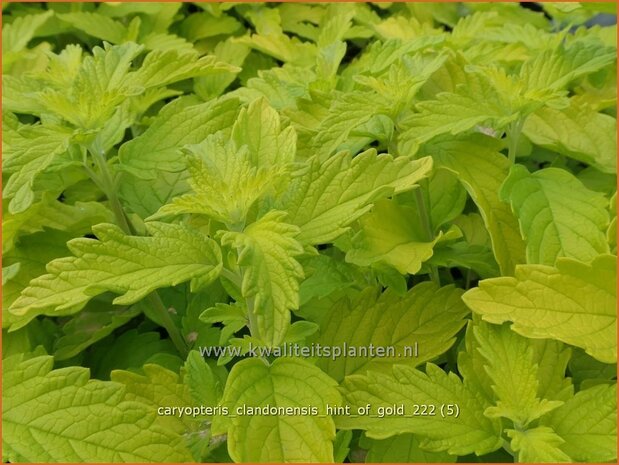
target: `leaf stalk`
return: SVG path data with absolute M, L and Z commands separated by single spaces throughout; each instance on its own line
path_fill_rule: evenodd
M 103 191 L 107 198 L 117 223 L 124 232 L 129 235 L 136 235 L 137 233 L 130 220 L 126 214 L 117 194 L 118 182 L 118 178 L 113 178 L 111 173 L 104 153 L 96 150 L 89 150 L 92 157 L 97 168 L 98 173 L 93 171 L 88 165 L 84 156 L 83 164 L 86 171 L 89 175 L 94 183 Z M 153 291 L 148 298 L 153 310 L 153 314 L 157 323 L 162 325 L 165 329 L 179 353 L 185 358 L 188 353 L 188 347 L 178 328 L 170 316 L 162 300 L 157 291 Z
M 511 165 L 515 164 L 518 144 L 518 140 L 520 137 L 524 123 L 524 118 L 519 118 L 519 119 L 511 123 L 509 129 L 508 159 L 509 159 Z
M 428 241 L 434 241 L 434 234 L 433 229 L 423 193 L 421 185 L 414 190 L 414 192 L 419 218 L 426 233 Z M 435 265 L 430 265 L 430 276 L 433 282 L 435 282 L 440 288 L 440 277 L 438 269 Z

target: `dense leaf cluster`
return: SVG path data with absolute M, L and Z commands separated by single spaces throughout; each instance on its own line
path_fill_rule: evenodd
M 468 462 L 604 462 L 617 460 L 616 203 L 616 26 L 592 26 L 597 14 L 616 15 L 614 4 L 549 3 L 526 8 L 516 3 L 269 3 L 13 3 L 2 3 L 3 301 L 3 459 L 12 462 Z M 254 349 L 344 346 L 396 348 L 396 355 L 321 357 L 254 355 Z M 291 409 L 295 414 L 255 415 L 233 414 L 248 407 Z M 405 406 L 406 415 L 383 415 L 386 406 Z M 352 415 L 330 415 L 327 406 L 349 408 Z M 229 352 L 203 357 L 205 348 L 226 347 Z M 164 407 L 179 413 L 199 407 L 199 414 L 161 414 Z M 355 414 L 369 404 L 371 414 Z M 415 355 L 399 356 L 413 346 Z

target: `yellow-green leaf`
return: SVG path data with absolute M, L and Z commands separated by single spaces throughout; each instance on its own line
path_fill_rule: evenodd
M 508 206 L 500 201 L 498 194 L 500 186 L 508 174 L 509 164 L 508 160 L 498 152 L 500 142 L 490 137 L 477 134 L 453 139 L 446 139 L 425 147 L 424 153 L 432 155 L 437 165 L 448 169 L 456 174 L 479 209 L 491 239 L 493 251 L 502 273 L 508 275 L 513 274 L 516 265 L 525 262 L 525 245 L 520 234 L 518 225 L 515 217 Z
M 589 190 L 576 177 L 566 170 L 555 168 L 548 168 L 529 173 L 526 168 L 520 165 L 514 165 L 503 184 L 499 195 L 505 201 L 509 201 L 519 221 L 522 234 L 526 242 L 527 263 L 553 265 L 558 257 L 569 257 L 585 262 L 589 262 L 600 254 L 609 252 L 605 232 L 609 222 L 607 207 L 608 203 L 603 194 Z
M 336 388 L 336 383 L 320 370 L 306 361 L 293 358 L 276 359 L 271 365 L 260 359 L 252 358 L 236 363 L 229 374 L 221 404 L 229 409 L 229 415 L 215 417 L 212 429 L 214 434 L 227 434 L 228 452 L 235 462 L 333 462 L 333 441 L 335 437 L 335 428 L 332 418 L 326 414 L 326 405 L 337 406 L 342 400 Z M 285 409 L 280 413 L 264 415 L 260 414 L 248 415 L 237 410 L 247 408 Z M 316 408 L 315 413 L 298 409 Z M 285 408 L 291 409 L 286 413 Z
M 190 280 L 194 289 L 217 277 L 221 268 L 221 253 L 218 245 L 212 240 L 196 230 L 189 229 L 185 226 L 153 222 L 146 225 L 151 237 L 127 236 L 117 226 L 110 224 L 101 224 L 91 228 L 98 239 L 79 238 L 69 242 L 68 246 L 75 256 L 53 260 L 47 266 L 48 273 L 33 280 L 12 305 L 9 311 L 19 316 L 28 316 L 30 320 L 40 314 L 65 315 L 77 312 L 94 296 L 110 291 L 121 295 L 114 300 L 114 304 L 127 305 L 140 300 L 157 288 L 171 286 Z
M 557 258 L 556 267 L 541 265 L 521 265 L 516 268 L 515 277 L 501 277 L 480 281 L 479 287 L 466 292 L 463 297 L 466 304 L 487 321 L 498 324 L 512 320 L 511 329 L 524 336 L 535 338 L 553 338 L 585 349 L 591 355 L 602 362 L 611 363 L 617 361 L 616 296 L 617 256 L 601 255 L 588 264 L 569 258 Z

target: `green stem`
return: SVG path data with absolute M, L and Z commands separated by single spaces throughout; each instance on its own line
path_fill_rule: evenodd
M 250 333 L 253 337 L 260 338 L 257 319 L 254 310 L 254 298 L 246 298 L 247 308 L 247 312 L 248 326 Z M 221 274 L 235 285 L 241 290 L 243 278 L 242 273 L 240 275 L 224 267 L 222 270 Z
M 414 190 L 419 217 L 427 236 L 428 241 L 434 241 L 434 234 L 431 221 L 423 194 L 422 187 L 420 186 Z M 433 265 L 430 265 L 430 278 L 439 286 L 441 285 L 439 272 L 437 267 Z
M 503 439 L 503 443 L 502 445 L 503 449 L 515 458 L 517 458 L 517 454 L 516 453 L 511 447 L 510 442 L 509 442 L 505 439 Z
M 228 279 L 230 281 L 236 286 L 240 289 L 242 284 L 241 277 L 237 274 L 230 270 L 224 267 L 223 269 L 222 267 L 221 275 Z
M 90 151 L 99 173 L 95 173 L 87 164 L 87 160 L 84 158 L 84 167 L 94 183 L 102 189 L 108 200 L 115 217 L 117 223 L 126 234 L 131 235 L 136 235 L 136 231 L 126 214 L 117 195 L 118 181 L 112 178 L 104 153 L 96 151 Z M 150 294 L 148 298 L 153 308 L 153 312 L 158 324 L 161 324 L 166 330 L 175 346 L 184 359 L 188 353 L 188 347 L 178 328 L 170 316 L 161 298 L 158 293 L 155 291 Z
M 127 217 L 120 201 L 117 195 L 118 181 L 112 178 L 106 159 L 103 153 L 91 152 L 96 165 L 100 174 L 99 183 L 102 187 L 119 226 L 123 229 L 126 234 L 135 234 L 136 232 Z
M 251 335 L 257 339 L 261 339 L 260 334 L 258 327 L 257 317 L 254 311 L 254 299 L 253 297 L 246 300 L 247 304 L 248 325 Z
M 510 164 L 514 164 L 516 159 L 516 154 L 517 150 L 518 142 L 524 123 L 524 119 L 520 118 L 510 124 L 509 132 L 508 157 Z
M 161 298 L 158 293 L 155 291 L 148 296 L 148 299 L 151 304 L 154 311 L 155 318 L 159 320 L 157 323 L 161 324 L 166 330 L 175 346 L 184 359 L 188 354 L 188 348 L 186 342 L 172 319 Z

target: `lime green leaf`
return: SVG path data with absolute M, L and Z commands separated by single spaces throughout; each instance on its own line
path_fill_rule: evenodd
M 489 403 L 496 403 L 498 395 L 512 400 L 526 398 L 521 395 L 526 392 L 527 386 L 523 386 L 518 390 L 519 383 L 515 382 L 513 388 L 506 382 L 507 376 L 511 376 L 511 372 L 501 375 L 503 367 L 496 363 L 501 358 L 500 347 L 489 346 L 490 334 L 500 337 L 502 330 L 482 322 L 480 318 L 474 315 L 473 322 L 469 323 L 465 337 L 463 350 L 458 353 L 458 368 L 469 388 L 476 388 Z M 565 401 L 573 396 L 573 387 L 569 378 L 565 378 L 567 364 L 572 351 L 559 342 L 547 339 L 535 340 L 521 338 L 515 340 L 520 342 L 525 356 L 518 358 L 514 357 L 518 370 L 529 365 L 536 376 L 529 378 L 538 388 L 529 391 L 528 398 L 533 400 L 537 397 L 541 399 Z M 520 338 L 512 332 L 505 339 Z M 500 377 L 496 384 L 493 378 Z M 509 367 L 513 363 L 510 358 Z M 504 406 L 509 403 L 501 402 Z M 536 400 L 531 403 L 535 406 Z
M 280 32 L 273 31 L 265 34 L 253 34 L 240 37 L 236 40 L 242 44 L 276 59 L 293 65 L 302 66 L 308 66 L 314 62 L 316 55 L 316 45 L 306 42 L 302 42 L 296 37 L 290 37 Z
M 462 44 L 468 44 L 475 38 L 482 34 L 486 33 L 493 26 L 502 22 L 498 12 L 493 9 L 492 11 L 476 11 L 473 7 L 470 15 L 459 18 L 458 22 L 454 25 L 450 39 L 457 45 Z
M 464 237 L 469 244 L 483 246 L 490 246 L 491 244 L 490 238 L 488 232 L 485 227 L 481 215 L 477 213 L 467 213 L 459 216 L 452 221 L 452 223 L 459 227 L 463 233 Z
M 47 89 L 40 94 L 40 100 L 47 110 L 56 114 L 73 125 L 88 130 L 100 127 L 109 119 L 119 105 L 129 97 L 140 94 L 144 89 L 133 85 L 127 78 L 132 61 L 141 53 L 142 47 L 134 43 L 129 42 L 118 46 L 110 46 L 106 43 L 103 48 L 95 46 L 92 51 L 93 55 L 83 59 L 69 88 Z
M 241 329 L 246 327 L 248 323 L 247 306 L 240 302 L 236 302 L 232 304 L 215 303 L 215 305 L 204 310 L 199 316 L 199 321 L 206 323 L 221 323 L 224 327 L 221 331 L 218 343 L 222 345 L 226 344 L 233 334 Z M 238 292 L 235 288 L 235 293 Z
M 22 212 L 32 205 L 34 198 L 33 185 L 36 177 L 48 167 L 56 157 L 67 150 L 72 133 L 64 128 L 56 127 L 48 127 L 39 125 L 29 126 L 23 125 L 7 140 L 3 140 L 3 172 L 13 173 L 4 187 L 3 192 L 4 198 L 11 199 L 9 206 L 9 212 L 13 214 Z
M 502 128 L 518 118 L 518 113 L 512 109 L 504 96 L 485 78 L 480 73 L 467 75 L 467 83 L 456 88 L 455 93 L 445 92 L 437 94 L 436 100 L 424 101 L 417 104 L 418 112 L 411 115 L 402 123 L 403 130 L 399 137 L 400 152 L 405 155 L 412 155 L 416 153 L 420 145 L 442 134 L 456 135 L 468 131 L 478 125 L 491 123 L 493 128 Z
M 127 39 L 128 32 L 127 28 L 122 23 L 102 14 L 95 12 L 74 12 L 56 15 L 59 19 L 88 34 L 99 39 L 115 44 L 119 44 Z
M 614 117 L 591 110 L 584 106 L 572 105 L 565 109 L 541 108 L 527 118 L 523 127 L 523 133 L 535 144 L 591 165 L 605 173 L 617 173 L 617 162 L 616 158 L 617 146 L 616 130 L 617 123 Z
M 322 164 L 315 157 L 310 161 L 308 172 L 292 180 L 287 193 L 278 206 L 289 212 L 287 221 L 300 227 L 301 232 L 297 239 L 302 243 L 311 245 L 331 242 L 347 230 L 347 226 L 370 209 L 373 201 L 412 189 L 418 181 L 428 174 L 432 167 L 432 160 L 428 157 L 417 160 L 412 160 L 402 157 L 394 159 L 386 154 L 376 155 L 375 150 L 369 150 L 353 158 L 345 153 L 334 155 Z
M 436 231 L 440 226 L 453 220 L 462 213 L 467 199 L 466 191 L 462 186 L 457 177 L 450 171 L 443 169 L 437 169 L 433 173 L 429 180 L 428 187 L 428 195 L 429 213 L 432 227 Z
M 145 180 L 134 176 L 129 173 L 120 177 L 119 186 L 119 197 L 126 211 L 137 214 L 142 218 L 146 218 L 156 213 L 162 206 L 166 204 L 172 199 L 186 193 L 189 189 L 187 179 L 189 175 L 188 170 L 177 172 L 159 172 L 156 178 L 151 180 Z
M 472 310 L 482 315 L 484 320 L 494 323 L 513 322 L 511 329 L 524 336 L 535 338 L 553 338 L 585 349 L 591 355 L 602 362 L 611 363 L 617 361 L 616 306 L 616 256 L 600 255 L 590 265 L 568 258 L 557 258 L 556 268 L 544 265 L 521 265 L 516 268 L 515 277 L 501 277 L 481 281 L 478 288 L 473 289 L 464 294 L 463 299 Z
M 373 288 L 368 288 L 353 299 L 338 300 L 320 323 L 320 335 L 313 341 L 325 347 L 338 347 L 343 353 L 339 356 L 318 358 L 317 366 L 338 381 L 351 374 L 364 374 L 367 370 L 391 373 L 392 365 L 399 364 L 414 367 L 433 359 L 448 350 L 454 343 L 456 334 L 465 324 L 464 317 L 469 313 L 461 300 L 462 291 L 451 286 L 440 287 L 427 281 L 415 286 L 402 298 L 390 289 L 381 294 Z M 360 353 L 356 357 L 347 352 L 344 345 L 357 350 L 371 346 L 393 351 L 393 353 Z
M 608 47 L 601 47 L 596 44 L 588 44 L 581 42 L 577 42 L 568 46 L 561 45 L 557 48 L 550 48 L 541 52 L 532 59 L 526 62 L 521 69 L 520 74 L 528 89 L 532 90 L 553 89 L 564 89 L 573 81 L 582 76 L 599 70 L 613 63 L 616 59 L 617 53 L 616 48 Z
M 187 386 L 179 382 L 179 376 L 175 373 L 155 364 L 146 364 L 142 369 L 143 375 L 128 371 L 116 370 L 112 371 L 110 377 L 112 381 L 125 386 L 125 400 L 132 401 L 151 406 L 155 412 L 159 407 L 185 407 L 192 406 L 190 393 Z M 181 434 L 185 433 L 188 425 L 192 419 L 191 415 L 181 417 L 174 415 L 172 416 L 158 416 L 157 423 L 168 430 Z
M 543 424 L 552 428 L 565 442 L 559 447 L 576 462 L 609 462 L 617 460 L 617 397 L 616 384 L 603 384 L 579 392 L 572 399 L 543 419 Z
M 38 75 L 36 79 L 49 83 L 52 87 L 57 89 L 68 88 L 72 86 L 74 80 L 79 73 L 85 56 L 81 46 L 76 44 L 70 44 L 57 54 L 49 53 L 49 61 L 48 68 L 43 75 Z
M 4 215 L 2 228 L 3 236 L 2 241 L 3 253 L 7 253 L 14 247 L 15 243 L 21 236 L 41 231 L 45 228 L 70 232 L 74 237 L 89 233 L 93 224 L 103 223 L 113 221 L 113 215 L 111 211 L 99 202 L 76 202 L 72 205 L 58 201 L 46 193 L 40 201 L 35 203 L 25 211 L 14 215 L 9 213 Z
M 351 72 L 359 73 L 366 71 L 373 75 L 377 75 L 386 71 L 395 63 L 404 56 L 413 54 L 424 49 L 433 47 L 443 43 L 446 38 L 442 35 L 424 35 L 411 40 L 404 41 L 397 39 L 390 39 L 383 41 L 377 41 L 370 45 L 358 61 L 354 62 L 342 73 L 346 75 Z
M 4 361 L 3 366 L 3 382 L 6 389 L 3 394 L 3 442 L 10 445 L 9 457 L 14 454 L 27 462 L 58 462 L 62 461 L 83 462 L 107 461 L 112 462 L 157 462 L 163 460 L 181 462 L 191 460 L 191 456 L 184 446 L 181 436 L 158 425 L 156 412 L 151 405 L 126 399 L 125 389 L 119 383 L 89 380 L 88 368 L 72 367 L 53 370 L 53 357 L 41 356 L 25 360 L 21 354 Z
M 454 463 L 457 457 L 444 452 L 429 452 L 420 448 L 419 441 L 414 434 L 400 434 L 387 439 L 379 440 L 364 438 L 360 441 L 360 445 L 368 450 L 366 458 L 366 463 Z
M 404 108 L 409 107 L 412 100 L 421 87 L 428 79 L 444 62 L 444 57 L 440 55 L 431 61 L 418 57 L 405 57 L 393 64 L 385 74 L 379 78 L 359 75 L 354 80 L 369 90 L 337 94 L 330 107 L 328 115 L 321 123 L 312 139 L 312 146 L 317 150 L 319 159 L 324 160 L 335 151 L 342 149 L 341 144 L 345 142 L 353 130 L 377 115 L 397 119 Z
M 234 125 L 232 132 L 232 137 L 238 148 L 247 145 L 251 162 L 255 166 L 267 166 L 290 163 L 294 161 L 296 149 L 296 134 L 293 127 L 288 127 L 282 130 L 280 124 L 280 118 L 278 114 L 268 103 L 266 99 L 261 98 L 252 102 L 246 109 L 242 109 Z
M 353 286 L 358 282 L 363 282 L 363 276 L 359 269 L 353 265 L 344 262 L 325 255 L 318 255 L 309 257 L 301 261 L 306 279 L 302 281 L 299 291 L 301 306 L 315 298 L 320 299 L 324 298 L 337 291 Z
M 2 51 L 4 71 L 6 73 L 10 70 L 12 63 L 17 60 L 21 53 L 27 46 L 30 41 L 36 34 L 39 28 L 43 26 L 53 14 L 50 10 L 45 12 L 17 17 L 10 24 L 4 24 L 2 28 Z
M 228 98 L 190 106 L 183 108 L 178 100 L 166 106 L 147 130 L 141 135 L 122 145 L 119 151 L 119 156 L 122 168 L 129 171 L 137 177 L 143 179 L 156 179 L 158 171 L 178 172 L 184 168 L 185 164 L 180 154 L 180 149 L 187 144 L 195 144 L 203 141 L 207 136 L 232 126 L 238 111 L 239 100 Z
M 237 150 L 234 144 L 226 143 L 223 137 L 215 135 L 207 138 L 202 144 L 187 147 L 193 155 L 188 160 L 189 184 L 193 192 L 174 198 L 172 202 L 164 206 L 154 215 L 148 219 L 153 219 L 172 214 L 181 214 L 190 213 L 205 214 L 218 221 L 230 225 L 244 225 L 249 210 L 256 201 L 272 190 L 275 174 L 262 167 L 257 167 L 251 163 L 251 156 L 246 145 Z
M 21 263 L 17 262 L 7 266 L 2 267 L 2 285 L 5 286 L 8 281 L 13 279 L 19 274 L 20 270 L 20 264 Z
M 185 371 L 185 376 L 184 381 L 188 388 L 194 402 L 200 405 L 211 406 L 217 405 L 223 393 L 223 386 L 221 386 L 215 374 L 209 365 L 200 354 L 199 352 L 194 350 L 190 352 L 184 365 Z
M 535 428 L 523 431 L 517 430 L 507 430 L 507 434 L 511 439 L 511 446 L 514 451 L 517 452 L 518 462 L 523 463 L 555 463 L 572 462 L 569 456 L 562 451 L 559 446 L 565 442 L 562 438 L 555 433 L 551 428 L 540 426 Z
M 529 340 L 516 334 L 506 325 L 499 327 L 482 323 L 474 327 L 475 336 L 478 342 L 477 349 L 486 360 L 486 371 L 492 382 L 492 387 L 497 399 L 496 405 L 486 409 L 485 414 L 490 417 L 506 417 L 521 427 L 523 427 L 563 403 L 559 401 L 550 401 L 539 398 L 538 366 L 533 345 Z
M 333 100 L 326 117 L 318 126 L 311 140 L 310 145 L 317 153 L 318 160 L 325 161 L 343 143 L 347 140 L 351 131 L 362 124 L 370 120 L 375 115 L 389 111 L 382 98 L 371 92 L 355 92 L 342 94 Z
M 40 84 L 36 79 L 26 76 L 19 76 L 19 77 L 3 74 L 2 77 L 2 88 L 3 94 L 2 101 L 3 111 L 8 111 L 17 113 L 34 114 L 39 114 L 47 111 L 38 97 L 37 92 L 40 91 Z
M 414 433 L 420 440 L 420 445 L 423 449 L 434 452 L 444 451 L 454 455 L 463 455 L 474 453 L 480 455 L 491 452 L 502 446 L 500 420 L 487 418 L 483 414 L 485 405 L 479 396 L 472 391 L 453 373 L 447 374 L 434 364 L 428 363 L 426 367 L 426 373 L 404 366 L 394 366 L 392 376 L 382 373 L 368 372 L 366 376 L 354 375 L 347 377 L 343 385 L 345 397 L 353 410 L 371 404 L 370 415 L 337 417 L 337 427 L 345 429 L 364 429 L 368 437 L 379 439 L 402 433 Z M 405 415 L 378 416 L 378 407 L 399 406 L 403 405 Z M 457 403 L 460 413 L 442 417 L 441 410 L 448 413 L 447 404 L 454 408 Z M 427 406 L 426 415 L 421 415 L 415 405 Z M 435 415 L 428 415 L 432 410 L 433 405 Z
M 172 50 L 178 52 L 185 52 L 196 53 L 192 43 L 188 42 L 184 39 L 173 34 L 161 33 L 151 33 L 144 37 L 141 41 L 146 50 L 161 51 L 168 51 Z
M 380 145 L 388 145 L 394 134 L 395 126 L 391 118 L 382 114 L 374 116 L 365 123 L 357 127 L 350 132 L 349 137 L 344 143 L 339 146 L 342 150 L 347 150 L 353 153 L 357 153 L 369 144 L 374 142 Z
M 400 137 L 401 152 L 405 154 L 414 154 L 420 145 L 439 135 L 448 133 L 454 135 L 467 131 L 478 125 L 490 125 L 495 129 L 501 129 L 522 116 L 527 115 L 546 103 L 550 104 L 562 96 L 559 92 L 578 77 L 598 70 L 612 63 L 616 55 L 616 50 L 594 46 L 586 46 L 581 43 L 577 43 L 566 49 L 562 46 L 549 48 L 524 63 L 519 76 L 507 75 L 504 70 L 496 68 L 475 69 L 465 70 L 465 82 L 455 86 L 454 92 L 438 93 L 433 101 L 422 102 L 417 105 L 418 112 L 408 117 L 402 124 L 404 130 Z
M 10 305 L 16 300 L 24 289 L 28 287 L 31 280 L 45 273 L 46 264 L 53 259 L 65 256 L 69 253 L 65 244 L 73 236 L 64 232 L 52 230 L 32 234 L 21 238 L 19 244 L 9 252 L 3 252 L 2 316 L 2 327 L 9 327 L 13 325 L 24 326 L 20 322 L 21 318 L 9 312 Z M 18 266 L 18 270 L 14 276 L 5 275 L 6 266 Z M 26 323 L 31 319 L 26 318 Z
M 407 18 L 403 16 L 392 16 L 373 26 L 374 29 L 382 39 L 398 39 L 409 40 L 429 31 L 421 25 L 416 18 Z
M 232 16 L 223 14 L 216 17 L 206 12 L 190 14 L 182 23 L 180 27 L 181 34 L 189 40 L 193 42 L 198 40 L 223 34 L 232 34 L 242 28 L 242 24 Z
M 617 80 L 617 70 L 610 67 L 602 71 L 588 76 L 580 81 L 574 90 L 576 94 L 572 99 L 573 104 L 580 108 L 589 108 L 595 111 L 599 111 L 612 108 L 616 105 L 617 99 L 617 89 L 615 83 Z M 617 47 L 617 37 L 616 39 L 617 25 L 611 27 L 607 27 L 597 30 L 605 41 L 610 45 Z
M 131 16 L 137 14 L 143 14 L 144 18 L 157 23 L 149 25 L 151 29 L 161 29 L 166 30 L 173 20 L 181 5 L 175 4 L 151 3 L 123 3 L 107 2 L 100 4 L 98 11 L 103 14 L 110 17 L 122 17 Z
M 539 383 L 538 394 L 542 399 L 566 401 L 572 397 L 574 389 L 571 378 L 566 378 L 566 370 L 572 354 L 572 349 L 561 342 L 550 339 L 536 340 L 529 340 L 535 353 L 535 362 L 538 366 L 538 379 Z M 570 373 L 573 378 L 573 373 L 570 368 Z
M 357 265 L 366 266 L 379 262 L 391 265 L 402 274 L 415 274 L 419 272 L 423 263 L 432 257 L 434 248 L 437 242 L 444 238 L 455 235 L 453 230 L 444 236 L 441 231 L 434 238 L 428 239 L 428 232 L 419 218 L 420 213 L 417 209 L 407 206 L 402 206 L 391 200 L 378 200 L 371 211 L 359 219 L 360 230 L 353 240 L 353 248 L 347 252 L 346 260 Z
M 353 431 L 348 431 L 342 430 L 337 432 L 334 442 L 333 448 L 334 462 L 337 463 L 343 463 L 346 459 L 350 451 L 350 445 L 353 435 Z
M 553 265 L 557 258 L 563 256 L 586 262 L 590 261 L 598 255 L 609 252 L 605 231 L 609 222 L 606 199 L 603 194 L 588 190 L 572 173 L 562 169 L 550 168 L 539 170 L 531 174 L 522 165 L 514 165 L 504 182 L 499 194 L 502 200 L 509 201 L 519 221 L 522 234 L 526 241 L 527 263 Z
M 493 387 L 493 383 L 486 369 L 487 361 L 484 356 L 479 352 L 480 345 L 475 333 L 475 327 L 477 326 L 479 318 L 477 315 L 472 315 L 473 320 L 468 323 L 462 347 L 457 356 L 458 369 L 466 386 L 472 389 L 476 389 L 478 394 L 482 397 L 487 405 L 496 401 L 496 396 Z
M 341 399 L 336 387 L 336 383 L 317 368 L 304 360 L 296 359 L 278 359 L 270 365 L 259 359 L 253 358 L 235 364 L 228 378 L 221 405 L 229 408 L 230 417 L 215 417 L 213 424 L 213 434 L 228 433 L 228 450 L 233 460 L 240 462 L 333 462 L 333 441 L 335 437 L 335 429 L 332 418 L 326 415 L 326 406 L 339 405 Z M 316 414 L 302 414 L 250 415 L 237 413 L 237 408 L 250 407 L 301 408 L 316 408 Z
M 67 246 L 76 256 L 57 259 L 47 265 L 48 273 L 32 281 L 30 285 L 11 306 L 11 313 L 32 318 L 39 314 L 66 315 L 77 312 L 94 296 L 109 291 L 122 294 L 114 299 L 114 304 L 125 305 L 138 301 L 157 288 L 175 285 L 188 280 L 192 280 L 192 288 L 196 288 L 217 277 L 221 268 L 221 252 L 215 242 L 199 233 L 183 226 L 160 223 L 149 223 L 146 228 L 152 237 L 127 236 L 116 226 L 109 224 L 100 224 L 92 228 L 98 240 L 82 238 L 70 241 Z
M 247 100 L 250 101 L 264 95 L 272 106 L 278 110 L 296 106 L 297 99 L 302 96 L 309 96 L 306 82 L 314 80 L 314 74 L 311 69 L 291 66 L 283 68 L 273 67 L 275 63 L 265 56 L 257 53 L 250 53 L 244 64 L 243 72 L 238 75 L 241 82 L 247 80 Z M 252 77 L 255 72 L 259 72 L 259 77 Z
M 303 276 L 303 269 L 294 257 L 303 253 L 303 248 L 295 238 L 299 232 L 298 227 L 284 222 L 285 212 L 271 211 L 254 223 L 247 226 L 243 232 L 225 232 L 221 239 L 223 245 L 231 245 L 239 249 L 238 264 L 243 268 L 242 294 L 246 299 L 250 299 L 249 310 L 255 315 L 256 327 L 251 329 L 268 344 L 275 346 L 281 342 L 290 323 L 290 310 L 299 308 L 299 281 Z
M 499 188 L 508 174 L 509 164 L 508 160 L 498 152 L 499 148 L 499 142 L 489 137 L 481 135 L 473 135 L 434 143 L 425 148 L 425 152 L 432 155 L 437 166 L 443 167 L 456 174 L 478 207 L 492 241 L 492 248 L 502 273 L 508 275 L 513 273 L 515 265 L 525 262 L 525 246 L 519 231 L 517 221 L 508 206 L 500 201 L 498 195 Z
M 225 90 L 235 79 L 238 73 L 235 71 L 223 71 L 214 75 L 200 76 L 194 79 L 194 90 L 198 96 L 206 100 L 217 97 L 222 94 Z M 219 59 L 236 67 L 241 67 L 250 52 L 249 48 L 239 43 L 235 42 L 233 38 L 218 43 L 213 51 L 214 55 Z
M 140 68 L 129 76 L 128 80 L 135 85 L 142 86 L 147 89 L 158 86 L 164 86 L 174 82 L 200 76 L 217 74 L 223 72 L 234 72 L 240 69 L 219 61 L 212 55 L 200 57 L 197 52 L 189 52 L 176 49 L 156 50 L 148 54 Z

